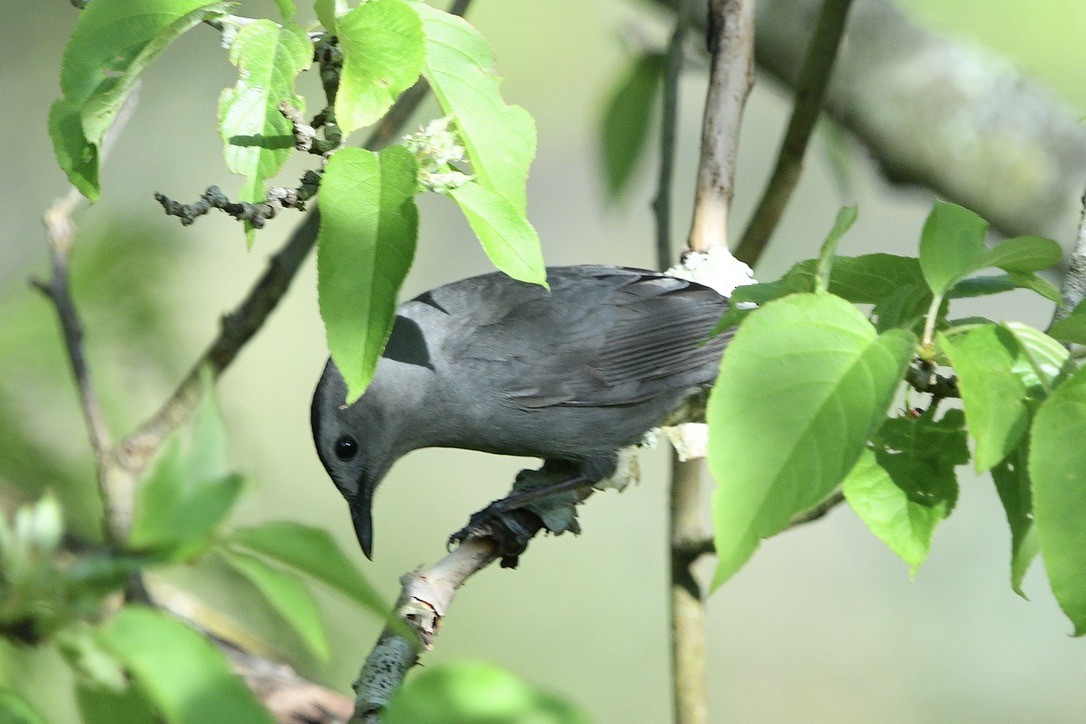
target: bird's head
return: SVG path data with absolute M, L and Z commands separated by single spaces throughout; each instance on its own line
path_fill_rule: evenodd
M 315 390 L 311 410 L 312 432 L 319 457 L 329 475 L 347 502 L 358 541 L 366 557 L 372 559 L 372 517 L 371 510 L 374 491 L 398 455 L 395 450 L 395 432 L 390 428 L 378 381 L 371 385 L 370 389 L 351 405 L 344 405 L 348 390 L 342 376 L 330 359 Z

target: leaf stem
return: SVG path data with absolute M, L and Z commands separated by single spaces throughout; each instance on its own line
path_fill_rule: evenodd
M 921 348 L 924 355 L 934 355 L 933 342 L 934 332 L 939 310 L 942 304 L 944 298 L 942 293 L 934 296 L 926 316 L 922 339 Z

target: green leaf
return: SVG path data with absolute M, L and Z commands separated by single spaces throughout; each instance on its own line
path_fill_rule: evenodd
M 896 485 L 888 471 L 879 464 L 873 451 L 865 449 L 856 465 L 842 484 L 842 490 L 850 506 L 876 536 L 908 564 L 911 576 L 926 559 L 930 550 L 931 538 L 935 527 L 947 514 L 941 507 L 928 507 L 910 500 L 906 492 Z
M 821 291 L 827 291 L 829 284 L 831 271 L 834 263 L 836 248 L 841 238 L 855 222 L 857 215 L 857 206 L 843 206 L 839 211 L 834 224 L 822 245 L 815 274 L 816 290 Z
M 718 483 L 712 503 L 718 565 L 713 583 L 716 587 L 736 572 L 753 553 L 761 539 L 785 529 L 791 516 L 814 506 L 836 487 L 857 462 L 866 442 L 884 418 L 914 350 L 915 336 L 899 329 L 879 335 L 858 310 L 842 298 L 826 294 L 796 294 L 771 302 L 749 315 L 728 348 L 708 404 L 709 465 Z
M 381 721 L 387 724 L 472 724 L 486 722 L 496 723 L 551 724 L 588 724 L 588 716 L 569 703 L 535 688 L 504 669 L 483 662 L 458 662 L 429 667 L 411 679 L 392 699 L 382 713 Z
M 254 527 L 238 529 L 231 533 L 227 542 L 232 546 L 249 550 L 291 567 L 329 585 L 382 617 L 388 617 L 390 608 L 359 572 L 327 532 L 322 529 L 289 522 L 269 522 Z
M 657 95 L 662 77 L 667 65 L 666 55 L 659 53 L 645 53 L 635 58 L 630 66 L 620 78 L 605 108 L 601 124 L 602 153 L 607 191 L 611 200 L 619 197 L 627 185 L 635 168 L 645 155 L 647 137 L 653 111 L 658 102 Z
M 159 474 L 151 478 L 142 488 L 138 497 L 138 511 L 128 545 L 137 550 L 159 550 L 173 560 L 185 560 L 198 553 L 209 545 L 211 535 L 227 517 L 242 489 L 243 481 L 240 476 L 232 475 L 211 483 L 206 483 L 191 491 L 184 491 L 184 479 Z
M 46 724 L 46 720 L 40 715 L 28 701 L 12 690 L 0 687 L 0 721 L 4 724 Z
M 1058 264 L 1062 257 L 1062 249 L 1055 241 L 1035 236 L 1021 236 L 1008 239 L 987 250 L 980 262 L 986 267 L 996 267 L 1013 274 L 1029 274 Z
M 1029 447 L 1027 438 L 1009 455 L 991 469 L 991 474 L 1006 514 L 1011 534 L 1011 587 L 1019 595 L 1026 599 L 1021 583 L 1030 565 L 1040 550 L 1040 544 L 1033 523 L 1031 487 L 1028 464 L 1029 458 Z
M 336 17 L 347 12 L 350 9 L 345 0 L 315 0 L 314 7 L 315 13 L 322 26 L 328 31 L 335 32 L 336 28 Z
M 1009 239 L 989 249 L 983 241 L 989 224 L 974 212 L 953 204 L 937 201 L 924 226 L 920 244 L 920 262 L 925 278 L 934 294 L 943 296 L 959 280 L 972 273 L 990 267 L 997 267 L 1012 274 L 1029 275 L 1038 270 L 1048 268 L 1060 260 L 1062 252 L 1058 244 L 1050 240 L 1032 236 L 1025 236 Z M 1024 285 L 1034 288 L 1032 279 L 1027 276 L 1021 279 L 1030 283 Z M 1038 289 L 1045 288 L 1039 284 Z
M 916 258 L 879 253 L 852 257 L 837 257 L 834 263 L 828 289 L 832 293 L 854 303 L 867 304 L 877 304 L 893 294 L 895 289 L 904 285 L 918 283 L 923 284 L 923 278 Z M 814 283 L 817 260 L 811 259 L 796 264 L 778 281 L 737 287 L 731 298 L 736 302 L 747 301 L 761 304 L 793 293 L 814 291 Z
M 937 200 L 923 227 L 920 243 L 920 264 L 925 278 L 934 294 L 939 295 L 944 294 L 954 282 L 981 267 L 977 266 L 986 251 L 984 240 L 988 224 L 983 218 L 971 211 L 955 204 Z
M 98 173 L 99 153 L 98 144 L 91 143 L 86 137 L 83 131 L 80 113 L 81 104 L 61 99 L 53 103 L 48 115 L 48 127 L 56 158 L 60 167 L 66 174 L 70 183 L 81 193 L 92 202 L 96 202 L 100 194 Z
M 343 61 L 339 88 L 335 100 L 335 115 L 345 135 L 379 120 L 399 95 L 417 81 L 423 68 L 424 44 L 422 26 L 418 14 L 403 0 L 370 0 L 336 19 L 336 31 L 343 54 Z M 327 9 L 321 9 L 322 14 L 327 14 Z
M 546 286 L 546 271 L 538 235 L 526 218 L 512 207 L 506 198 L 475 182 L 470 182 L 448 192 L 449 196 L 459 205 L 471 227 L 478 237 L 487 255 L 496 267 L 515 279 Z
M 62 100 L 56 102 L 50 112 L 50 130 L 59 164 L 73 184 L 93 200 L 98 194 L 98 160 L 100 147 L 106 133 L 143 70 L 173 41 L 208 17 L 225 12 L 230 3 L 203 0 L 102 0 L 89 4 L 79 15 L 76 26 L 65 50 L 61 73 Z
M 1049 328 L 1048 333 L 1051 337 L 1064 342 L 1086 345 L 1086 304 L 1079 304 L 1069 315 L 1056 322 Z
M 75 688 L 78 707 L 84 724 L 115 724 L 119 722 L 126 724 L 157 724 L 160 720 L 144 694 L 135 686 L 119 692 L 86 684 L 78 681 Z
M 241 680 L 233 672 L 225 657 L 210 641 L 178 621 L 158 611 L 139 606 L 130 606 L 120 610 L 102 625 L 99 635 L 103 645 L 122 661 L 133 677 L 167 722 L 205 724 L 240 722 L 271 722 L 272 718 Z
M 221 553 L 228 564 L 254 586 L 275 610 L 298 634 L 309 650 L 320 659 L 327 661 L 331 652 L 319 610 L 313 597 L 297 577 L 287 572 L 271 567 L 255 556 L 225 548 Z
M 1029 425 L 1029 408 L 1027 403 L 1031 395 L 1024 378 L 1033 368 L 1016 336 L 1007 328 L 997 325 L 986 325 L 959 335 L 938 334 L 938 349 L 947 356 L 957 376 L 969 431 L 976 442 L 975 464 L 978 472 L 990 469 L 1018 445 Z
M 304 111 L 304 99 L 295 94 L 295 78 L 312 63 L 313 49 L 305 30 L 289 21 L 281 27 L 269 20 L 261 19 L 242 27 L 231 45 L 229 59 L 240 70 L 237 85 L 221 93 L 218 112 L 220 134 L 225 143 L 226 164 L 231 171 L 247 177 L 238 198 L 243 202 L 260 203 L 266 200 L 265 181 L 278 172 L 294 150 L 294 140 L 291 122 L 279 111 L 280 102 Z M 252 245 L 253 227 L 248 221 L 245 226 L 248 243 Z
M 1014 272 L 995 275 L 988 275 L 968 278 L 956 283 L 947 293 L 947 298 L 969 298 L 997 294 L 1021 288 L 1030 289 L 1050 300 L 1059 303 L 1061 299 L 1060 291 L 1049 282 L 1033 273 L 1020 273 Z
M 1075 366 L 1067 349 L 1052 337 L 1028 325 L 1017 322 L 1005 322 L 1001 325 L 1012 334 L 1020 346 L 1028 365 L 1019 365 L 1015 369 L 1026 386 L 1032 399 L 1040 401 L 1057 385 L 1073 373 Z
M 331 157 L 324 171 L 319 198 L 321 218 L 317 253 L 319 302 L 331 354 L 348 385 L 348 404 L 359 397 L 371 381 L 394 320 L 397 295 L 412 262 L 417 239 L 418 212 L 413 198 L 417 188 L 415 159 L 404 147 L 390 147 L 377 154 L 358 148 L 343 148 Z
M 279 11 L 284 20 L 289 21 L 291 20 L 296 12 L 296 8 L 293 0 L 274 0 Z
M 111 654 L 103 649 L 92 628 L 86 624 L 75 624 L 57 632 L 55 638 L 58 648 L 68 665 L 76 675 L 97 688 L 103 688 L 116 692 L 123 691 L 128 684 L 120 662 Z
M 1061 607 L 1073 623 L 1076 637 L 1086 632 L 1086 534 L 1086 447 L 1081 443 L 1086 437 L 1086 368 L 1080 368 L 1071 378 L 1057 387 L 1037 411 L 1030 436 L 1029 475 L 1032 481 L 1033 517 L 1052 590 Z
M 537 151 L 535 125 L 530 114 L 522 107 L 506 105 L 500 94 L 500 78 L 496 71 L 493 53 L 486 38 L 462 18 L 417 2 L 412 5 L 422 20 L 426 51 L 423 72 L 433 89 L 443 113 L 454 116 L 466 149 L 472 170 L 481 185 L 506 198 L 514 209 L 523 216 L 527 207 L 526 184 L 529 167 Z
M 934 409 L 917 416 L 890 417 L 875 436 L 873 450 L 868 450 L 843 484 L 843 492 L 851 506 L 870 529 L 909 565 L 913 575 L 927 557 L 934 527 L 950 513 L 957 499 L 958 490 L 955 467 L 969 461 L 963 413 L 959 410 L 948 410 L 938 422 L 934 418 Z
M 182 446 L 181 430 L 167 444 L 160 458 L 138 492 L 129 547 L 158 551 L 175 560 L 185 559 L 205 548 L 211 535 L 227 516 L 241 491 L 243 482 L 239 476 L 223 474 L 226 468 L 225 433 L 215 403 L 210 372 L 203 373 L 204 397 L 194 417 L 187 445 Z

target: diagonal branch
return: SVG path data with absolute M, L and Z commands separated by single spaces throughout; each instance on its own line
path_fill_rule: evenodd
M 778 223 L 799 180 L 807 147 L 820 115 L 834 65 L 844 32 L 852 0 L 824 0 L 818 22 L 796 82 L 794 106 L 787 130 L 773 172 L 735 252 L 738 258 L 753 266 L 764 251 Z
M 92 448 L 96 459 L 100 494 L 107 517 L 112 509 L 116 496 L 102 473 L 111 454 L 112 440 L 83 350 L 84 332 L 82 322 L 70 290 L 69 258 L 74 239 L 75 228 L 72 216 L 82 200 L 82 195 L 72 186 L 65 196 L 57 199 L 44 214 L 51 265 L 51 276 L 48 282 L 36 279 L 30 282 L 46 295 L 55 307 L 75 381 Z M 110 539 L 110 527 L 106 525 L 106 535 Z

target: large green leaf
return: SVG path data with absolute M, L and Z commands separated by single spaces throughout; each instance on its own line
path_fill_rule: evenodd
M 448 195 L 459 205 L 471 227 L 478 237 L 487 255 L 497 268 L 514 278 L 522 281 L 546 285 L 546 271 L 538 235 L 526 218 L 515 210 L 506 198 L 475 182 L 469 182 L 457 188 L 447 191 Z
M 382 713 L 381 721 L 387 724 L 479 724 L 483 723 L 560 724 L 587 724 L 589 720 L 585 714 L 571 704 L 535 688 L 504 669 L 483 662 L 457 662 L 430 667 L 410 680 L 393 698 Z
M 1056 388 L 1037 411 L 1030 434 L 1029 475 L 1032 481 L 1033 517 L 1050 582 L 1057 601 L 1074 625 L 1075 635 L 1086 633 L 1086 446 L 1082 445 L 1086 437 L 1086 368 L 1080 368 L 1071 378 Z
M 167 723 L 230 724 L 237 722 L 271 722 L 272 718 L 242 681 L 232 671 L 226 658 L 210 641 L 178 621 L 158 611 L 138 606 L 130 606 L 120 610 L 102 625 L 99 634 L 102 644 L 121 660 Z
M 908 564 L 913 574 L 927 557 L 934 528 L 953 509 L 957 496 L 957 482 L 954 468 L 970 460 L 961 410 L 950 410 L 937 422 L 932 410 L 918 416 L 888 418 L 875 438 L 873 451 L 868 449 L 843 483 L 843 491 L 850 505 L 871 530 Z
M 522 107 L 506 105 L 500 93 L 500 78 L 496 71 L 493 53 L 486 38 L 462 18 L 417 2 L 413 6 L 422 20 L 426 52 L 423 72 L 431 85 L 444 114 L 453 115 L 467 151 L 472 170 L 481 185 L 506 198 L 514 210 L 523 215 L 527 207 L 526 182 L 530 165 L 536 150 L 535 126 L 531 115 Z
M 1011 585 L 1013 590 L 1025 599 L 1022 582 L 1030 565 L 1041 548 L 1033 523 L 1031 487 L 1028 467 L 1029 455 L 1028 438 L 1009 455 L 991 469 L 991 474 L 1006 514 L 1011 534 Z
M 659 53 L 646 53 L 634 58 L 630 66 L 619 79 L 605 108 L 601 124 L 602 154 L 607 192 L 612 199 L 621 195 L 639 162 L 644 158 L 647 145 L 648 131 L 653 112 L 658 102 L 658 92 L 662 75 L 667 65 L 666 55 Z
M 288 22 L 281 27 L 269 20 L 261 19 L 242 27 L 232 43 L 229 56 L 231 62 L 239 68 L 239 78 L 235 87 L 222 91 L 218 112 L 220 133 L 225 143 L 226 164 L 230 170 L 246 177 L 238 199 L 245 202 L 260 203 L 266 199 L 265 181 L 277 174 L 295 148 L 291 123 L 278 109 L 283 102 L 301 111 L 305 102 L 294 91 L 296 77 L 312 63 L 313 49 L 306 33 L 300 26 Z M 246 235 L 251 246 L 253 233 L 252 225 L 246 222 Z
M 1017 237 L 1005 241 L 990 249 L 985 244 L 985 236 L 988 226 L 987 222 L 975 213 L 955 204 L 937 201 L 923 228 L 920 244 L 920 265 L 932 292 L 937 295 L 945 295 L 957 281 L 970 274 L 988 267 L 997 267 L 1014 274 L 1028 275 L 1056 264 L 1060 260 L 1062 252 L 1058 244 L 1050 240 L 1032 236 Z
M 61 74 L 62 97 L 50 110 L 49 127 L 58 161 L 72 183 L 91 200 L 98 197 L 98 167 L 99 149 L 106 133 L 143 70 L 175 39 L 207 18 L 225 12 L 231 3 L 204 0 L 95 0 L 80 13 L 76 26 L 65 50 Z
M 423 68 L 424 44 L 421 22 L 417 13 L 403 0 L 370 0 L 336 19 L 336 31 L 343 54 L 343 62 L 339 86 L 335 101 L 335 119 L 345 134 L 374 123 L 385 113 L 399 95 L 417 81 Z
M 276 611 L 297 633 L 310 651 L 324 661 L 330 657 L 330 648 L 318 607 L 313 597 L 303 583 L 293 574 L 270 566 L 258 557 L 235 550 L 225 549 L 221 555 L 230 566 L 253 585 Z
M 348 387 L 348 404 L 359 398 L 371 380 L 393 324 L 398 292 L 413 260 L 417 238 L 418 212 L 413 198 L 417 188 L 415 159 L 405 148 L 393 146 L 377 154 L 358 148 L 345 148 L 334 154 L 325 168 L 319 198 L 321 220 L 317 253 L 319 306 L 326 328 L 330 352 Z
M 718 565 L 713 583 L 715 587 L 733 575 L 753 553 L 761 539 L 783 530 L 792 516 L 815 505 L 843 480 L 859 458 L 867 440 L 881 423 L 913 353 L 915 337 L 901 329 L 879 335 L 858 310 L 843 299 L 827 294 L 797 294 L 767 304 L 749 316 L 725 352 L 719 376 L 708 403 L 709 463 L 718 484 L 712 503 Z
M 315 578 L 334 588 L 382 617 L 388 616 L 390 608 L 359 572 L 327 532 L 322 529 L 289 522 L 269 522 L 254 527 L 238 529 L 231 533 L 227 541 L 231 546 L 243 548 L 260 554 Z

